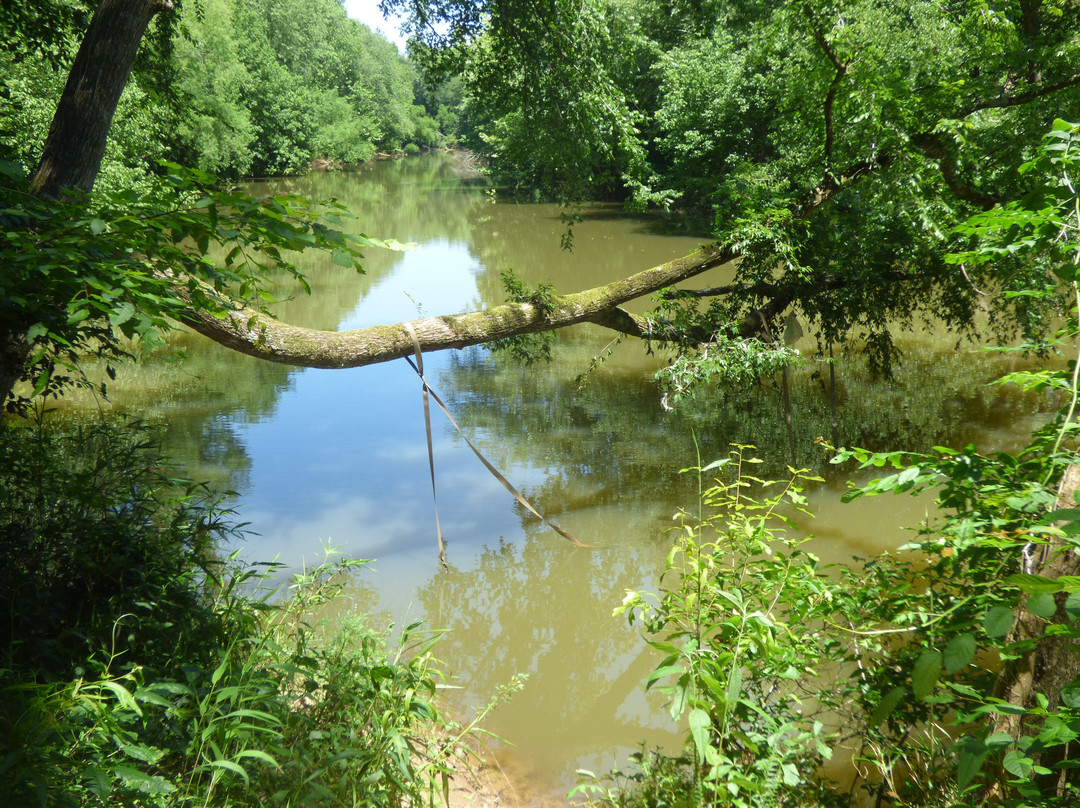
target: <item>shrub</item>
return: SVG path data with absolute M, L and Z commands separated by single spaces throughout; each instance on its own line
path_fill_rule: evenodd
M 429 654 L 437 636 L 408 625 L 395 644 L 355 613 L 333 626 L 313 621 L 319 610 L 338 595 L 348 570 L 361 562 L 339 562 L 293 576 L 287 593 L 271 584 L 274 565 L 250 566 L 214 556 L 219 542 L 237 532 L 217 500 L 204 487 L 166 475 L 150 432 L 138 422 L 87 425 L 59 432 L 40 423 L 0 427 L 0 549 L 13 560 L 2 570 L 7 655 L 0 661 L 0 779 L 8 785 L 6 805 L 217 805 L 417 805 L 446 790 L 449 772 L 471 753 L 465 743 L 474 726 L 460 727 L 441 716 L 432 701 L 441 672 Z
M 802 684 L 817 676 L 820 664 L 843 657 L 843 649 L 828 633 L 811 630 L 831 614 L 835 580 L 786 528 L 792 526 L 784 512 L 803 509 L 802 482 L 817 479 L 794 469 L 786 482 L 763 481 L 747 473 L 754 461 L 739 446 L 727 459 L 689 470 L 702 476 L 715 470 L 733 475 L 699 491 L 699 512 L 677 514 L 681 525 L 668 558 L 659 593 L 629 591 L 616 613 L 645 628 L 646 642 L 664 656 L 646 681 L 646 688 L 656 687 L 671 697 L 670 714 L 675 721 L 686 720 L 686 752 L 676 757 L 643 750 L 634 757 L 637 773 L 615 776 L 615 790 L 587 781 L 575 791 L 618 806 L 708 805 L 713 806 L 787 805 L 828 805 L 831 799 L 816 772 L 831 753 L 832 734 L 813 715 L 803 715 Z M 820 706 L 829 703 L 829 694 L 815 694 Z M 760 499 L 749 495 L 751 486 L 758 490 Z

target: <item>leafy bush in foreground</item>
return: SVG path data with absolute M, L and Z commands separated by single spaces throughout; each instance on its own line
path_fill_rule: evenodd
M 202 487 L 165 476 L 147 430 L 138 424 L 97 424 L 62 433 L 38 426 L 0 425 L 0 551 L 10 560 L 0 573 L 5 651 L 0 663 L 0 780 L 9 785 L 7 806 L 143 805 L 417 805 L 445 788 L 451 762 L 468 754 L 462 739 L 470 732 L 443 719 L 431 702 L 440 673 L 429 654 L 436 637 L 410 624 L 390 651 L 386 636 L 355 614 L 331 626 L 310 623 L 313 612 L 337 594 L 350 561 L 293 577 L 288 598 L 268 586 L 267 572 L 214 558 L 214 543 L 234 532 L 226 513 Z

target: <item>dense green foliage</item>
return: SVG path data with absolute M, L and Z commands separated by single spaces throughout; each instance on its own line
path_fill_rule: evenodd
M 1054 117 L 1073 118 L 1080 103 L 1080 9 L 1075 2 L 921 2 L 684 2 L 680 0 L 560 0 L 542 6 L 514 0 L 448 0 L 438 3 L 392 0 L 385 5 L 412 12 L 417 56 L 436 69 L 461 70 L 471 94 L 468 103 L 476 129 L 474 147 L 489 155 L 495 173 L 522 190 L 539 189 L 570 201 L 599 193 L 621 195 L 632 208 L 658 204 L 678 213 L 683 223 L 698 222 L 743 253 L 735 283 L 715 292 L 703 315 L 699 298 L 669 302 L 657 317 L 697 325 L 681 350 L 689 352 L 763 305 L 799 307 L 824 346 L 846 343 L 867 349 L 876 369 L 888 372 L 896 356 L 891 335 L 924 319 L 941 321 L 961 334 L 992 333 L 1004 342 L 1020 330 L 1030 336 L 1044 327 L 1050 301 L 996 296 L 984 301 L 976 290 L 991 288 L 1016 291 L 1039 285 L 1040 259 L 1002 255 L 958 273 L 942 256 L 966 246 L 952 228 L 975 211 L 1020 198 L 1025 184 L 1017 168 L 1031 157 Z M 980 322 L 975 312 L 988 308 L 989 322 Z
M 152 160 L 168 159 L 229 177 L 300 172 L 319 157 L 333 164 L 355 164 L 371 158 L 378 151 L 437 147 L 459 136 L 461 93 L 416 100 L 414 71 L 392 43 L 346 15 L 339 0 L 187 0 L 176 14 L 160 14 L 153 22 L 112 127 L 106 161 L 98 187 L 106 191 L 145 185 Z M 37 160 L 70 64 L 95 4 L 92 0 L 51 1 L 17 5 L 0 12 L 0 156 L 31 168 Z
M 614 776 L 615 789 L 592 778 L 578 790 L 619 808 L 672 804 L 741 806 L 845 804 L 845 795 L 823 791 L 821 762 L 845 747 L 858 765 L 849 797 L 861 786 L 880 802 L 908 806 L 1068 806 L 1080 798 L 1075 743 L 1080 737 L 1080 519 L 1076 413 L 1078 361 L 1070 370 L 1014 374 L 1009 381 L 1061 389 L 1071 394 L 1068 406 L 1017 455 L 938 447 L 928 454 L 839 449 L 834 464 L 858 460 L 860 472 L 884 468 L 893 470 L 851 490 L 847 497 L 935 490 L 939 514 L 902 550 L 829 571 L 801 547 L 807 539 L 790 535 L 782 506 L 802 510 L 801 470 L 779 485 L 750 476 L 742 447 L 729 458 L 695 470 L 700 474 L 727 467 L 735 473 L 701 492 L 698 513 L 683 515 L 660 594 L 630 592 L 616 612 L 644 625 L 648 644 L 664 655 L 646 684 L 664 683 L 674 719 L 687 715 L 687 753 L 677 757 L 641 752 L 636 773 Z M 1080 335 L 1080 299 L 1076 275 L 1080 259 L 1080 125 L 1057 120 L 1035 159 L 1022 166 L 1037 184 L 1018 204 L 974 217 L 961 228 L 979 235 L 978 249 L 949 257 L 953 262 L 987 260 L 1003 251 L 1045 253 L 1077 300 L 1059 336 L 1072 342 Z
M 739 448 L 728 457 L 698 470 L 702 475 L 733 464 L 734 475 L 700 492 L 698 513 L 681 513 L 682 527 L 669 555 L 660 598 L 650 593 L 629 592 L 615 614 L 628 613 L 631 624 L 642 623 L 650 645 L 665 657 L 645 682 L 671 695 L 670 712 L 675 721 L 686 715 L 690 737 L 687 757 L 679 759 L 688 772 L 682 788 L 703 805 L 763 805 L 789 802 L 796 795 L 807 804 L 826 804 L 827 790 L 807 794 L 805 774 L 832 756 L 821 721 L 800 718 L 799 680 L 817 676 L 822 662 L 839 658 L 843 646 L 829 632 L 805 632 L 801 627 L 823 621 L 832 613 L 834 583 L 812 555 L 798 548 L 804 540 L 791 540 L 781 549 L 772 549 L 779 537 L 771 523 L 786 522 L 784 507 L 803 508 L 802 485 L 815 479 L 799 471 L 775 493 L 766 490 L 772 485 L 747 473 L 754 461 Z M 834 710 L 843 702 L 828 693 L 818 694 L 821 711 Z M 747 489 L 756 484 L 766 489 L 760 500 L 749 497 Z M 715 530 L 715 542 L 706 534 Z
M 387 634 L 352 612 L 326 625 L 312 618 L 339 591 L 350 564 L 332 565 L 292 577 L 288 593 L 273 590 L 269 573 L 218 558 L 222 542 L 236 538 L 228 514 L 202 486 L 169 477 L 147 429 L 137 424 L 95 424 L 67 430 L 39 425 L 4 426 L 0 438 L 0 541 L 6 561 L 0 583 L 4 653 L 0 663 L 0 773 L 8 806 L 156 805 L 380 805 L 421 804 L 443 790 L 448 765 L 462 762 L 471 728 L 453 725 L 430 702 L 441 674 L 428 653 L 435 639 L 409 625 L 390 646 Z
M 26 179 L 12 163 L 0 164 L 0 186 L 8 202 L 0 212 L 5 270 L 0 277 L 0 320 L 6 328 L 20 328 L 30 353 L 22 377 L 33 385 L 31 395 L 57 395 L 67 384 L 83 382 L 77 359 L 87 354 L 113 359 L 162 345 L 161 335 L 194 310 L 212 311 L 221 316 L 240 302 L 262 307 L 271 297 L 265 290 L 265 273 L 270 266 L 293 275 L 303 285 L 303 276 L 288 259 L 288 250 L 325 249 L 340 266 L 360 271 L 360 247 L 389 244 L 344 231 L 340 205 L 315 203 L 294 194 L 255 198 L 235 190 L 221 190 L 214 176 L 172 164 L 160 164 L 154 191 L 100 193 L 92 200 L 42 201 L 26 193 Z M 23 409 L 30 401 L 25 397 L 7 402 L 10 408 Z
M 1019 456 L 941 449 L 929 456 L 840 452 L 836 463 L 859 457 L 864 469 L 894 464 L 898 471 L 852 493 L 911 493 L 937 486 L 942 522 L 927 525 L 907 551 L 826 569 L 785 524 L 792 508 L 801 509 L 800 470 L 789 481 L 765 482 L 748 473 L 752 461 L 740 448 L 732 457 L 693 471 L 726 475 L 702 491 L 699 511 L 682 515 L 660 594 L 630 592 L 616 612 L 644 625 L 647 641 L 662 657 L 645 685 L 660 686 L 671 696 L 670 713 L 686 727 L 686 752 L 675 756 L 643 751 L 634 758 L 638 770 L 583 782 L 577 792 L 617 806 L 692 805 L 738 806 L 847 804 L 862 792 L 904 807 L 981 805 L 998 799 L 1012 806 L 1068 806 L 1080 796 L 1072 747 L 1080 734 L 1080 662 L 1076 646 L 1061 645 L 1029 700 L 1017 700 L 999 683 L 1041 643 L 1080 640 L 1080 576 L 1032 574 L 1032 557 L 1046 565 L 1077 547 L 1077 509 L 1056 507 L 1054 487 L 1077 453 L 1055 448 L 1056 428 L 1048 428 Z M 835 790 L 821 764 L 843 751 L 858 764 L 846 793 Z M 1027 634 L 1019 629 L 1024 619 L 1037 630 Z

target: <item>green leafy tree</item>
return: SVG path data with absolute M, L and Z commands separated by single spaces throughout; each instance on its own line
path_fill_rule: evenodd
M 750 3 L 727 6 L 620 4 L 592 0 L 584 6 L 556 3 L 541 15 L 529 4 L 432 3 L 412 6 L 415 58 L 474 71 L 469 103 L 492 121 L 496 140 L 551 173 L 567 194 L 583 182 L 618 183 L 635 176 L 630 188 L 675 200 L 656 154 L 660 118 L 649 111 L 691 89 L 678 49 L 712 40 L 721 63 L 732 88 L 745 90 L 747 115 L 759 107 L 773 116 L 751 127 L 723 129 L 724 170 L 714 194 L 719 241 L 683 258 L 586 292 L 553 295 L 544 308 L 525 301 L 456 317 L 424 318 L 411 323 L 423 351 L 460 347 L 589 321 L 646 340 L 672 344 L 691 361 L 715 343 L 718 332 L 728 341 L 779 334 L 779 319 L 791 306 L 801 307 L 826 347 L 845 338 L 868 347 L 879 369 L 887 371 L 894 356 L 891 328 L 916 325 L 919 315 L 942 320 L 962 333 L 972 333 L 983 287 L 1028 288 L 1041 269 L 1036 262 L 1004 258 L 960 272 L 942 259 L 946 248 L 960 246 L 950 227 L 976 205 L 1017 196 L 1015 161 L 1038 138 L 1027 138 L 1043 115 L 1071 102 L 1080 86 L 1073 64 L 1075 8 L 1051 4 L 1005 10 L 989 17 L 963 4 L 945 9 L 914 3 L 895 8 L 855 3 L 838 10 L 789 5 L 766 11 Z M 165 6 L 153 0 L 102 0 L 89 26 L 29 190 L 34 195 L 56 197 L 65 186 L 89 190 L 102 162 L 107 128 L 126 81 L 145 27 Z M 289 28 L 320 31 L 318 17 L 293 14 L 279 2 L 251 24 L 252 60 L 241 59 L 272 91 L 252 123 L 258 138 L 279 138 L 271 150 L 256 147 L 253 165 L 297 165 L 314 154 L 312 111 L 322 108 L 325 138 L 355 144 L 355 129 L 333 126 L 335 99 L 316 105 L 305 75 L 317 72 L 314 45 L 288 41 Z M 212 338 L 251 355 L 291 364 L 349 367 L 405 356 L 415 349 L 403 325 L 336 334 L 294 328 L 241 307 L 224 320 L 194 306 L 187 321 Z M 666 292 L 662 309 L 644 318 L 620 306 L 738 258 L 736 282 L 716 289 Z M 1000 332 L 1040 329 L 1055 300 L 1016 296 L 998 300 L 990 310 L 990 326 Z M 92 78 L 109 95 L 79 96 L 78 87 Z M 669 105 L 672 128 L 695 104 Z M 12 337 L 6 365 L 18 364 L 25 351 Z M 732 31 L 726 39 L 717 35 L 717 19 Z M 344 75 L 328 58 L 326 75 Z M 105 23 L 118 12 L 125 25 Z M 484 117 L 473 120 L 483 135 Z
M 1076 451 L 1077 363 L 1070 370 L 1014 373 L 1002 380 L 1029 387 L 1054 388 L 1068 394 L 1068 404 L 1022 453 L 982 455 L 971 445 L 959 451 L 937 446 L 933 455 L 877 454 L 842 450 L 835 462 L 857 457 L 863 468 L 891 466 L 895 471 L 849 493 L 851 498 L 888 492 L 913 494 L 935 486 L 944 515 L 940 525 L 926 525 L 915 545 L 925 560 L 917 572 L 909 561 L 889 559 L 875 567 L 874 585 L 863 588 L 847 607 L 850 614 L 874 615 L 904 639 L 897 647 L 861 640 L 864 661 L 883 655 L 860 673 L 863 697 L 872 711 L 863 752 L 880 769 L 888 786 L 908 804 L 979 804 L 1000 800 L 1017 805 L 1070 805 L 1080 795 L 1072 746 L 1080 734 L 1080 628 L 1080 571 L 1076 560 L 1079 468 Z M 1076 277 L 1080 259 L 1080 125 L 1057 119 L 1034 157 L 1020 168 L 1029 188 L 1022 199 L 973 216 L 957 230 L 978 237 L 974 249 L 948 256 L 953 263 L 990 261 L 1002 253 L 1045 256 L 1053 272 L 1027 293 L 1046 296 L 1063 281 L 1075 300 L 1059 337 L 1073 341 L 1079 332 L 1080 302 Z M 989 653 L 1002 661 L 999 671 L 985 663 Z M 925 591 L 911 585 L 916 576 L 931 583 Z M 944 727 L 961 736 L 956 744 Z
M 176 41 L 175 56 L 177 60 L 178 91 L 186 97 L 187 109 L 180 122 L 178 155 L 186 164 L 224 176 L 246 176 L 252 167 L 254 134 L 251 111 L 244 105 L 244 93 L 253 80 L 246 66 L 240 59 L 237 35 L 235 3 L 230 0 L 204 0 L 195 12 L 190 7 L 183 14 L 184 35 Z
M 409 12 L 418 56 L 434 69 L 463 68 L 476 114 L 478 138 L 498 174 L 521 189 L 542 189 L 562 199 L 617 191 L 633 206 L 660 204 L 711 228 L 714 235 L 741 255 L 735 283 L 689 296 L 658 314 L 658 323 L 682 322 L 683 351 L 698 352 L 715 332 L 758 312 L 774 333 L 779 315 L 794 305 L 808 318 L 825 346 L 844 342 L 867 350 L 876 369 L 888 372 L 896 356 L 891 333 L 927 320 L 941 321 L 962 335 L 975 335 L 980 288 L 1027 289 L 1039 270 L 1006 254 L 960 274 L 942 258 L 960 246 L 952 227 L 977 211 L 1023 194 L 1017 168 L 1032 155 L 1050 119 L 1068 115 L 1080 102 L 1079 8 L 1072 2 L 971 3 L 876 2 L 697 3 L 621 0 L 549 4 L 540 12 L 526 3 L 466 0 L 431 3 L 390 0 L 388 7 Z M 989 325 L 999 339 L 1042 328 L 1051 301 L 996 297 Z

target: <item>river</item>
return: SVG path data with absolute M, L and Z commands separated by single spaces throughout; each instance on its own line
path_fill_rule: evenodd
M 234 507 L 248 528 L 242 555 L 250 560 L 279 560 L 291 568 L 317 563 L 325 545 L 373 562 L 347 589 L 354 603 L 382 623 L 420 620 L 446 632 L 434 651 L 453 674 L 452 705 L 464 714 L 476 709 L 517 674 L 528 674 L 524 689 L 492 714 L 486 726 L 515 746 L 499 744 L 497 754 L 519 793 L 564 795 L 579 768 L 605 772 L 642 742 L 671 746 L 675 738 L 660 702 L 642 692 L 641 682 L 655 663 L 637 632 L 610 614 L 628 588 L 655 588 L 677 508 L 693 506 L 695 482 L 679 470 L 695 464 L 695 439 L 706 462 L 727 453 L 730 442 L 756 443 L 778 473 L 790 459 L 777 393 L 766 387 L 750 399 L 716 396 L 690 412 L 665 412 L 650 378 L 661 361 L 634 344 L 609 345 L 615 335 L 589 325 L 560 331 L 550 365 L 522 367 L 480 348 L 425 356 L 426 375 L 472 442 L 546 515 L 595 549 L 576 548 L 525 512 L 485 469 L 437 409 L 433 411 L 439 518 L 447 540 L 448 571 L 439 567 L 419 380 L 405 361 L 345 371 L 291 369 L 233 354 L 191 334 L 177 339 L 189 358 L 122 368 L 113 403 L 169 425 L 168 446 L 192 475 L 236 492 Z M 301 257 L 313 294 L 282 286 L 276 312 L 284 321 L 326 329 L 349 329 L 502 303 L 501 272 L 511 269 L 527 283 L 547 282 L 562 292 L 585 289 L 685 254 L 701 243 L 696 237 L 665 235 L 657 222 L 600 205 L 582 208 L 570 252 L 559 248 L 566 227 L 556 206 L 501 201 L 481 182 L 460 175 L 451 156 L 435 154 L 269 183 L 271 189 L 339 199 L 354 212 L 360 231 L 417 245 L 404 253 L 368 249 L 361 277 L 321 256 Z M 1021 360 L 957 349 L 954 338 L 933 331 L 899 334 L 905 357 L 893 382 L 872 382 L 856 357 L 838 361 L 841 441 L 878 448 L 920 448 L 973 441 L 981 448 L 1015 448 L 1052 408 L 1052 401 L 985 384 Z M 812 490 L 814 549 L 828 562 L 897 548 L 927 511 L 926 499 L 880 498 L 841 507 L 842 476 Z M 823 457 L 810 438 L 830 434 L 826 366 L 814 357 L 814 341 L 806 336 L 797 345 L 809 360 L 792 381 L 798 464 L 821 464 Z M 703 286 L 724 281 L 723 268 L 697 280 Z

